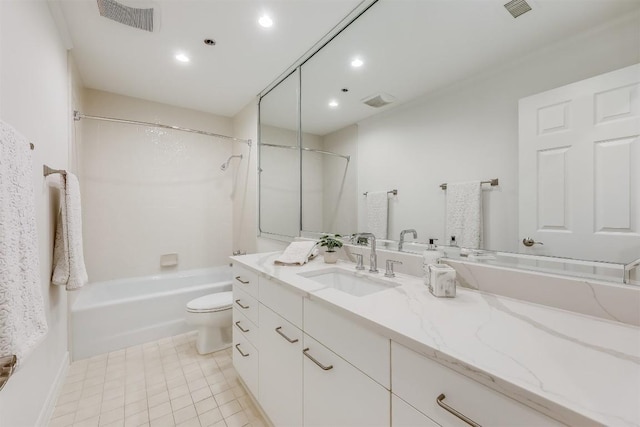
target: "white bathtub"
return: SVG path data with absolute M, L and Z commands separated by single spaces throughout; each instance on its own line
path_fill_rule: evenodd
M 185 323 L 185 313 L 186 303 L 192 299 L 208 294 L 231 290 L 231 268 L 227 266 L 185 271 L 160 275 L 91 283 L 80 290 L 72 306 L 71 313 L 72 354 L 73 360 L 77 360 L 178 334 L 188 332 L 191 328 Z

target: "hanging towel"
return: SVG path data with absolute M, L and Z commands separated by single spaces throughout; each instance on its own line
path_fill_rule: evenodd
M 366 198 L 367 220 L 367 227 L 366 231 L 374 234 L 377 239 L 387 239 L 388 209 L 388 195 L 386 191 L 381 191 L 377 192 L 368 192 Z
M 44 308 L 39 268 L 38 246 L 35 213 L 32 166 L 29 142 L 12 127 L 0 120 L 0 356 L 16 355 L 19 365 L 38 344 L 46 334 L 48 328 Z
M 483 227 L 482 218 L 482 192 L 480 180 L 475 182 L 455 183 L 447 183 L 446 196 L 446 237 L 455 236 L 459 247 L 479 249 L 482 244 L 482 231 Z
M 71 173 L 59 174 L 60 184 L 60 211 L 57 223 L 53 257 L 54 267 L 52 283 L 56 285 L 64 285 L 68 291 L 79 289 L 88 282 L 88 278 L 85 266 L 83 252 L 81 206 L 80 190 L 78 179 Z

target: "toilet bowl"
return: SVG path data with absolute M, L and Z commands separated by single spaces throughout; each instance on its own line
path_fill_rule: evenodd
M 199 354 L 205 354 L 224 349 L 230 347 L 232 340 L 232 291 L 211 294 L 189 301 L 186 307 L 186 322 L 190 325 L 196 327 L 198 334 L 196 344 L 196 348 Z

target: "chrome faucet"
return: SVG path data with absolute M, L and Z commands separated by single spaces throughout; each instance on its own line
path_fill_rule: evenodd
M 369 272 L 374 273 L 378 273 L 377 264 L 376 241 L 376 236 L 372 233 L 366 232 L 364 233 L 357 233 L 354 237 L 356 243 L 359 237 L 365 237 L 369 239 L 371 243 L 370 265 Z
M 400 234 L 400 238 L 398 246 L 398 251 L 402 251 L 404 242 L 404 237 L 406 233 L 412 233 L 414 239 L 417 239 L 417 231 L 414 229 L 405 229 L 407 230 L 402 230 Z

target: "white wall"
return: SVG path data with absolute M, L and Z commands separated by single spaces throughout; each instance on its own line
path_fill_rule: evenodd
M 439 187 L 440 183 L 500 178 L 500 188 L 487 188 L 484 192 L 485 247 L 491 249 L 518 250 L 518 120 L 517 103 L 520 98 L 640 62 L 640 21 L 636 15 L 540 51 L 512 64 L 487 73 L 368 119 L 359 124 L 358 162 L 358 194 L 365 191 L 398 189 L 398 196 L 390 200 L 390 237 L 398 240 L 401 229 L 416 228 L 421 242 L 432 236 L 447 244 L 449 236 L 444 236 L 445 194 Z M 363 217 L 363 203 L 358 216 Z
M 85 256 L 90 281 L 149 275 L 170 271 L 206 267 L 225 264 L 232 251 L 232 185 L 238 160 L 234 159 L 226 172 L 219 169 L 231 154 L 233 142 L 208 136 L 165 129 L 83 119 L 81 183 L 83 187 L 83 217 Z M 93 90 L 87 90 L 85 114 L 176 125 L 230 136 L 233 128 L 231 119 L 210 114 Z M 160 255 L 177 252 L 179 260 L 178 267 L 160 267 Z
M 14 374 L 0 394 L 0 425 L 10 427 L 44 425 L 50 416 L 48 412 L 56 397 L 56 387 L 68 364 L 67 341 L 67 297 L 64 288 L 50 286 L 54 226 L 59 205 L 58 191 L 46 185 L 42 172 L 42 165 L 47 164 L 55 168 L 69 169 L 69 80 L 73 78 L 68 74 L 67 55 L 45 1 L 0 1 L 0 118 L 14 127 L 36 145 L 32 153 L 36 216 L 38 234 L 41 283 L 49 331 L 44 340 L 26 360 L 20 370 Z

